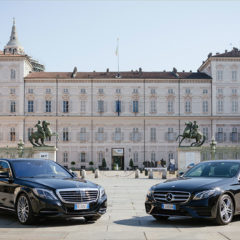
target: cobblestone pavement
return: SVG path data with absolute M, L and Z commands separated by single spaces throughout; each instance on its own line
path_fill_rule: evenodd
M 78 218 L 64 220 L 54 219 L 40 220 L 37 225 L 29 226 L 23 226 L 18 223 L 14 215 L 0 211 L 0 239 L 4 239 L 8 240 L 12 239 L 33 240 L 59 240 L 63 239 L 76 240 L 87 239 L 91 240 L 100 239 L 105 239 L 150 240 L 157 239 L 200 240 L 240 240 L 240 217 L 236 217 L 232 223 L 226 226 L 218 226 L 212 221 L 188 219 L 186 218 L 173 218 L 163 223 L 159 223 L 150 216 L 145 213 L 144 204 L 146 192 L 152 185 L 162 181 L 159 179 L 146 179 L 143 175 L 138 179 L 133 179 L 134 175 L 126 176 L 123 172 L 117 176 L 101 176 L 96 180 L 92 174 L 86 178 L 100 184 L 105 188 L 108 195 L 108 210 L 106 214 L 95 223 L 85 223 L 84 219 Z

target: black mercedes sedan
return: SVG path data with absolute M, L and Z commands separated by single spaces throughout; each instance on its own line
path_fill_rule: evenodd
M 240 160 L 213 160 L 199 163 L 190 169 L 183 175 L 176 179 L 169 180 L 151 187 L 147 194 L 145 205 L 146 212 L 158 220 L 165 220 L 172 216 L 189 216 L 195 218 L 206 218 L 215 219 L 218 224 L 223 225 L 230 223 L 234 215 L 240 214 Z
M 104 188 L 89 181 L 80 179 L 60 165 L 53 161 L 49 160 L 27 159 L 0 159 L 0 208 L 16 212 L 19 222 L 23 224 L 30 224 L 34 221 L 36 217 L 84 217 L 88 221 L 95 221 L 101 217 L 101 215 L 105 213 L 107 208 L 107 197 Z

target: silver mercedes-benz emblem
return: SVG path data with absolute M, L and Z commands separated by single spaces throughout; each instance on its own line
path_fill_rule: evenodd
M 169 202 L 171 202 L 173 198 L 173 195 L 170 193 L 169 192 L 166 196 L 166 200 Z

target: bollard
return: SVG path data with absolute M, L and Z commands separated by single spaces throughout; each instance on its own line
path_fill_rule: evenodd
M 95 171 L 95 178 L 99 178 L 99 170 L 97 168 Z
M 139 169 L 136 169 L 135 174 L 135 178 L 139 178 L 140 173 Z
M 148 177 L 149 175 L 149 179 L 153 179 L 153 172 L 151 168 L 149 171 Z
M 81 172 L 81 176 L 84 180 L 86 177 L 86 171 L 83 169 Z
M 167 172 L 168 171 L 164 170 L 162 172 L 162 179 L 167 179 Z

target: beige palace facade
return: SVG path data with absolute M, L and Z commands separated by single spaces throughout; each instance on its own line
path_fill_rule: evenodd
M 131 158 L 135 166 L 143 167 L 143 163 L 147 161 L 153 163 L 163 159 L 168 163 L 170 158 L 177 160 L 177 146 L 176 137 L 183 131 L 185 122 L 197 120 L 201 130 L 207 138 L 205 145 L 209 145 L 212 136 L 215 136 L 216 140 L 220 146 L 238 146 L 240 141 L 240 113 L 239 105 L 240 83 L 240 52 L 237 48 L 214 55 L 210 54 L 196 72 L 178 72 L 174 69 L 169 72 L 145 72 L 140 67 L 137 71 L 121 72 L 112 72 L 108 70 L 101 72 L 71 72 L 44 72 L 44 67 L 25 54 L 18 41 L 15 24 L 14 22 L 9 42 L 0 54 L 0 147 L 11 146 L 16 146 L 20 138 L 24 140 L 26 146 L 30 146 L 28 138 L 38 120 L 46 120 L 50 122 L 52 130 L 59 134 L 59 141 L 54 137 L 47 143 L 57 145 L 57 161 L 65 166 L 71 167 L 71 163 L 75 161 L 75 168 L 88 168 L 91 160 L 96 168 L 102 164 L 102 158 L 106 159 L 107 167 L 111 169 L 114 162 L 118 162 L 123 169 L 127 169 Z

